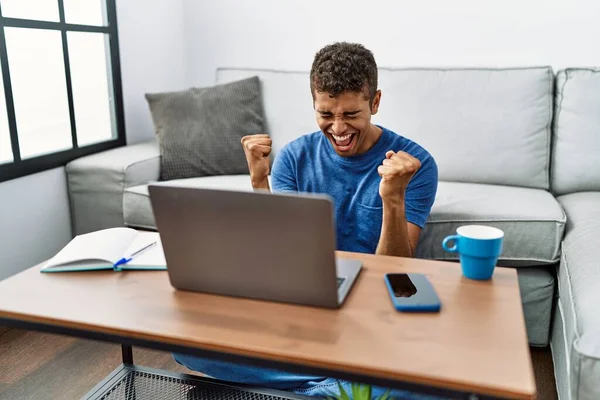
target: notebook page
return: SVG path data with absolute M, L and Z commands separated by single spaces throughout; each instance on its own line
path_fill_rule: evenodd
M 51 259 L 47 263 L 45 268 L 67 264 L 72 264 L 78 261 L 100 260 L 104 261 L 108 264 L 114 264 L 123 256 L 126 250 L 139 233 L 137 231 L 129 228 L 110 228 L 94 232 L 77 236 Z
M 125 257 L 128 257 L 138 250 L 143 248 L 149 244 L 157 241 L 157 244 L 135 256 L 127 265 L 131 267 L 136 266 L 166 266 L 166 262 L 159 234 L 158 232 L 139 232 L 138 235 L 129 248 L 125 251 Z

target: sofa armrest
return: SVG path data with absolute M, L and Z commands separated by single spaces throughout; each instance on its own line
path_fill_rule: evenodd
M 74 234 L 76 235 L 110 227 L 124 226 L 123 207 L 123 196 L 125 188 L 159 180 L 160 172 L 160 152 L 156 139 L 146 142 L 122 147 L 94 154 L 74 160 L 66 165 L 66 169 Z

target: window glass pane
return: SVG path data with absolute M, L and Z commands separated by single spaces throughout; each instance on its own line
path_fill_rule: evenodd
M 10 138 L 5 98 L 3 81 L 0 75 L 0 164 L 8 162 L 13 161 L 13 157 Z
M 66 23 L 103 26 L 107 25 L 106 10 L 106 4 L 105 0 L 64 0 L 65 17 Z
M 101 33 L 67 32 L 74 105 L 78 141 L 78 145 L 82 146 L 112 139 L 116 137 L 113 94 L 111 88 L 108 42 L 108 36 Z
M 72 148 L 72 143 L 61 36 L 59 31 L 35 29 L 13 28 L 5 28 L 6 40 L 20 150 L 22 158 L 26 158 L 65 149 Z
M 58 4 L 57 0 L 1 0 L 0 3 L 2 11 L 2 15 L 6 17 L 39 20 L 59 22 L 59 17 Z

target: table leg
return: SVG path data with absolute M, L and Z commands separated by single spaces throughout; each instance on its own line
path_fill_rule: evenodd
M 132 346 L 130 345 L 122 345 L 122 359 L 124 364 L 134 365 L 133 364 L 133 357 Z

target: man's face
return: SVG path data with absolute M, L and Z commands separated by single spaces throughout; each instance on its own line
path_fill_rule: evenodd
M 377 139 L 377 128 L 371 124 L 371 115 L 377 112 L 381 93 L 378 90 L 371 105 L 363 93 L 353 92 L 345 92 L 333 98 L 327 93 L 316 91 L 314 97 L 314 106 L 317 122 L 321 130 L 327 137 L 332 144 L 334 149 L 340 156 L 347 157 L 367 152 Z

